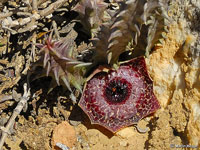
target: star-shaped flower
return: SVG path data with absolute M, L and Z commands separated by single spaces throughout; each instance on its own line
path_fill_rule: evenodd
M 160 107 L 159 103 L 153 92 L 153 83 L 148 74 L 146 66 L 144 57 L 140 57 L 131 60 L 126 63 L 122 64 L 117 70 L 110 70 L 107 72 L 102 71 L 95 74 L 87 83 L 84 89 L 82 96 L 80 100 L 79 105 L 83 110 L 89 117 L 92 124 L 98 124 L 103 126 L 112 132 L 116 132 L 122 128 L 129 126 L 133 124 L 137 124 L 139 120 L 152 113 L 159 109 Z

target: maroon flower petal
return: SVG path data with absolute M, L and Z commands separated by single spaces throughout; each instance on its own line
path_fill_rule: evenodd
M 127 63 L 122 64 L 117 70 L 110 70 L 108 73 L 104 72 L 100 72 L 94 75 L 87 83 L 84 89 L 84 91 L 79 103 L 79 105 L 83 110 L 89 117 L 92 124 L 98 124 L 103 126 L 109 130 L 115 132 L 122 128 L 133 124 L 137 124 L 138 121 L 144 117 L 154 112 L 161 107 L 153 92 L 153 83 L 148 74 L 146 67 L 145 61 L 143 57 L 139 57 L 131 60 Z

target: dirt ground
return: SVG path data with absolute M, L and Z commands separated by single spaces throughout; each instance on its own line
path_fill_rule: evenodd
M 38 75 L 37 70 L 31 73 L 31 78 L 36 75 L 36 79 L 30 81 L 31 97 L 27 105 L 27 109 L 24 109 L 16 119 L 10 130 L 4 144 L 3 149 L 8 150 L 36 150 L 47 149 L 45 150 L 55 149 L 59 150 L 54 143 L 61 142 L 70 148 L 70 150 L 125 150 L 160 150 L 177 149 L 181 150 L 188 149 L 200 149 L 200 61 L 199 40 L 200 36 L 198 26 L 191 27 L 190 19 L 182 18 L 173 22 L 169 27 L 169 31 L 166 35 L 165 41 L 161 46 L 155 47 L 154 51 L 146 59 L 147 67 L 154 84 L 154 92 L 161 106 L 161 108 L 152 115 L 146 117 L 137 124 L 142 129 L 148 128 L 147 133 L 141 133 L 133 126 L 127 127 L 114 134 L 100 126 L 91 124 L 89 119 L 77 104 L 73 104 L 69 97 L 70 92 L 61 86 L 56 86 L 52 91 L 48 92 L 52 82 L 52 78 Z M 18 103 L 17 101 L 13 99 L 12 95 L 13 91 L 23 94 L 23 85 L 27 80 L 28 72 L 39 56 L 38 48 L 33 56 L 31 43 L 36 35 L 39 41 L 43 40 L 39 38 L 51 28 L 51 19 L 46 18 L 39 21 L 40 26 L 37 32 L 35 30 L 23 32 L 15 34 L 7 31 L 1 27 L 0 44 L 0 125 L 5 127 L 14 110 Z M 81 31 L 79 23 L 74 24 L 69 22 L 78 16 L 75 12 L 65 12 L 63 16 L 59 11 L 53 13 L 54 19 L 57 23 L 58 29 L 63 29 L 63 35 L 67 34 L 69 30 L 73 30 L 78 34 L 74 47 L 79 51 L 84 50 L 86 46 L 89 42 L 89 38 Z M 2 11 L 6 4 L 9 8 L 22 6 L 19 1 L 11 1 L 4 3 L 0 2 Z M 194 54 L 192 49 L 197 49 Z M 0 130 L 0 138 L 2 134 Z M 77 94 L 80 99 L 80 94 Z M 7 98 L 4 96 L 11 96 Z

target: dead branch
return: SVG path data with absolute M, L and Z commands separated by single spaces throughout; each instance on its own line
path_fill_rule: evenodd
M 0 150 L 2 150 L 3 145 L 6 138 L 9 133 L 9 132 L 13 125 L 17 116 L 19 115 L 22 110 L 26 105 L 28 100 L 29 100 L 30 96 L 30 89 L 27 88 L 27 84 L 25 82 L 24 87 L 24 93 L 22 97 L 20 99 L 18 103 L 18 104 L 14 110 L 13 114 L 12 115 L 9 120 L 9 121 L 6 126 L 7 127 L 0 127 L 0 130 L 2 130 L 2 135 L 0 141 Z
M 8 100 L 15 99 L 15 101 L 19 102 L 18 101 L 20 100 L 21 94 L 18 94 L 14 89 L 12 92 L 12 95 L 0 95 L 0 103 L 2 103 Z
M 66 4 L 66 0 L 57 0 L 57 1 L 51 4 L 50 5 L 50 6 L 45 9 L 40 11 L 39 14 L 42 16 L 47 16 L 54 12 L 57 8 L 61 7 L 65 2 Z
M 31 55 L 31 59 L 34 63 L 36 61 L 35 58 L 35 49 L 36 39 L 37 35 L 35 31 L 33 34 L 32 41 L 32 46 Z
M 37 4 L 37 0 L 33 0 L 32 3 L 33 12 L 34 11 L 36 11 L 37 13 L 38 9 Z
M 60 36 L 58 31 L 56 22 L 54 20 L 52 23 L 53 29 L 57 39 L 60 39 Z
M 16 9 L 10 12 L 8 11 L 10 10 L 4 10 L 7 12 L 1 13 L 0 14 L 0 18 L 2 26 L 2 28 L 7 30 L 11 32 L 12 34 L 23 33 L 21 32 L 31 31 L 37 28 L 37 20 L 38 20 L 51 14 L 57 9 L 62 6 L 63 6 L 64 3 L 66 3 L 66 0 L 59 0 L 51 4 L 46 8 L 38 12 L 38 5 L 37 0 L 33 0 L 32 3 L 32 9 L 33 11 L 31 13 L 27 12 L 14 12 L 19 16 L 23 15 L 25 16 L 29 16 L 25 18 L 15 19 L 17 20 L 12 20 L 11 16 L 15 13 L 13 12 L 17 10 Z M 13 28 L 18 27 L 18 30 Z
M 8 12 L 6 13 L 0 13 L 0 19 L 2 19 L 10 16 L 14 13 L 12 12 Z

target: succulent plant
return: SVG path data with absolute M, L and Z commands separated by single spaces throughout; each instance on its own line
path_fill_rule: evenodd
M 70 85 L 71 84 L 75 87 L 81 92 L 82 92 L 81 84 L 83 83 L 83 77 L 81 74 L 80 70 L 77 69 L 77 67 L 82 67 L 92 64 L 90 63 L 86 63 L 79 61 L 74 58 L 73 57 L 73 49 L 74 39 L 72 38 L 65 38 L 58 40 L 53 40 L 52 37 L 52 33 L 48 38 L 46 35 L 44 43 L 42 44 L 37 43 L 36 47 L 40 48 L 40 53 L 43 53 L 41 60 L 43 60 L 43 67 L 47 69 L 46 73 L 47 77 L 52 71 L 54 75 L 54 77 L 58 85 L 60 85 L 60 79 L 62 80 L 65 85 L 72 94 L 72 98 L 75 103 L 75 96 L 74 96 L 71 88 Z
M 91 40 L 93 44 L 92 52 L 93 50 L 94 55 L 92 59 L 94 64 L 110 64 L 112 65 L 117 63 L 119 57 L 122 53 L 126 51 L 126 47 L 131 40 L 133 39 L 135 47 L 134 50 L 135 51 L 139 50 L 148 55 L 152 47 L 162 39 L 162 33 L 167 31 L 167 27 L 170 20 L 167 14 L 167 11 L 164 5 L 167 2 L 163 2 L 160 0 L 128 0 L 123 2 L 119 2 L 120 8 L 112 16 L 111 20 L 106 22 L 102 23 L 96 36 L 93 38 Z
M 79 105 L 88 116 L 93 124 L 99 124 L 103 126 L 112 132 L 116 132 L 122 128 L 133 124 L 137 124 L 139 120 L 148 115 L 154 112 L 161 107 L 153 92 L 153 83 L 148 74 L 146 66 L 144 57 L 139 57 L 122 64 L 117 70 L 107 69 L 108 72 L 101 71 L 95 74 L 89 80 L 85 86 L 84 91 L 80 100 Z
M 57 41 L 53 41 L 51 37 L 46 39 L 44 44 L 38 45 L 44 53 L 44 65 L 47 69 L 47 76 L 52 70 L 58 85 L 61 78 L 69 90 L 73 93 L 70 87 L 70 83 L 81 91 L 82 91 L 80 82 L 83 83 L 83 75 L 79 71 L 75 71 L 75 65 L 80 67 L 91 64 L 82 62 L 81 60 L 91 60 L 92 64 L 90 69 L 99 66 L 88 78 L 83 90 L 82 96 L 78 104 L 89 117 L 92 123 L 101 125 L 113 132 L 116 132 L 122 128 L 136 123 L 142 118 L 156 111 L 160 106 L 153 92 L 153 83 L 148 74 L 144 57 L 140 57 L 134 58 L 134 55 L 130 56 L 134 59 L 128 60 L 125 58 L 126 62 L 119 62 L 119 56 L 124 53 L 129 42 L 134 40 L 133 45 L 134 45 L 132 54 L 136 54 L 136 56 L 140 56 L 146 54 L 148 55 L 152 47 L 159 41 L 162 34 L 167 29 L 164 27 L 169 25 L 164 23 L 170 20 L 166 13 L 167 11 L 162 0 L 136 0 L 118 1 L 119 9 L 113 12 L 103 0 L 81 0 L 74 8 L 73 10 L 78 11 L 80 20 L 85 28 L 92 36 L 91 40 L 92 44 L 92 48 L 81 53 L 82 57 L 79 61 L 71 55 L 71 50 L 72 44 L 75 39 L 64 39 Z M 105 20 L 107 12 L 110 16 L 110 20 Z M 139 55 L 134 52 L 139 51 Z M 90 54 L 91 51 L 93 55 L 86 55 Z M 88 74 L 91 70 L 87 70 Z
M 137 124 L 138 121 L 144 117 L 154 112 L 161 107 L 153 92 L 153 84 L 147 72 L 145 61 L 144 57 L 133 58 L 136 56 L 140 56 L 146 54 L 147 57 L 153 46 L 158 43 L 163 36 L 163 32 L 167 32 L 167 27 L 171 21 L 167 14 L 167 9 L 164 4 L 168 1 L 154 0 L 128 0 L 126 1 L 120 1 L 119 4 L 120 8 L 115 13 L 110 21 L 102 23 L 96 36 L 91 39 L 93 46 L 93 48 L 89 50 L 93 52 L 92 61 L 94 66 L 102 65 L 101 68 L 97 68 L 89 78 L 84 88 L 82 96 L 79 105 L 88 116 L 93 124 L 100 124 L 112 132 L 116 132 L 122 128 L 133 124 Z M 120 64 L 119 61 L 119 56 L 126 51 L 126 47 L 130 41 L 133 41 L 133 46 L 132 59 Z
M 94 34 L 94 32 L 97 32 L 93 30 L 95 30 L 102 24 L 105 18 L 104 15 L 104 11 L 105 11 L 108 4 L 103 1 L 105 0 L 82 0 L 72 9 L 80 14 L 79 17 L 86 31 L 87 30 L 90 34 L 92 29 Z

